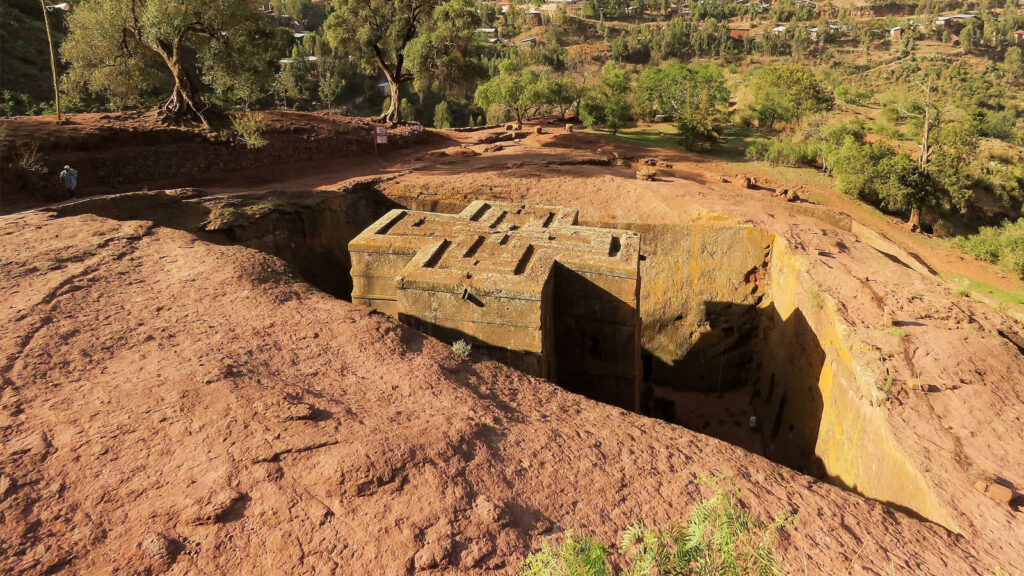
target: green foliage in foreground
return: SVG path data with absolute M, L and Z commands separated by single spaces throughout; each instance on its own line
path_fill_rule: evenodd
M 716 488 L 714 495 L 696 504 L 686 524 L 670 524 L 657 530 L 638 522 L 624 532 L 620 550 L 625 565 L 622 570 L 614 570 L 608 549 L 587 536 L 568 533 L 559 545 L 544 541 L 540 550 L 529 556 L 520 568 L 520 576 L 646 576 L 652 574 L 687 576 L 766 576 L 782 574 L 774 548 L 776 535 L 789 518 L 782 514 L 770 523 L 765 523 L 742 508 L 735 494 Z
M 977 234 L 971 236 L 962 242 L 963 249 L 973 257 L 997 264 L 1004 269 L 1020 278 L 1024 279 L 1024 217 L 1013 223 L 1006 221 L 999 227 L 982 227 Z
M 468 343 L 464 340 L 460 340 L 455 341 L 452 345 L 452 349 L 454 353 L 463 358 L 469 358 L 472 348 L 471 344 Z

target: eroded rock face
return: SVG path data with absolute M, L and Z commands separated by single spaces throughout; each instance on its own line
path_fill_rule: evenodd
M 492 362 L 465 364 L 445 346 L 387 318 L 326 295 L 298 280 L 280 260 L 245 248 L 210 244 L 179 230 L 85 215 L 62 218 L 34 214 L 3 218 L 0 233 L 3 293 L 10 295 L 0 313 L 0 445 L 6 489 L 0 505 L 1 571 L 14 574 L 110 572 L 144 569 L 152 573 L 253 573 L 276 574 L 377 571 L 388 574 L 430 570 L 448 574 L 514 573 L 518 563 L 541 538 L 565 529 L 583 529 L 611 544 L 633 520 L 661 523 L 683 516 L 704 487 L 695 480 L 717 471 L 735 482 L 744 500 L 762 517 L 787 510 L 800 519 L 784 536 L 779 549 L 790 572 L 841 573 L 853 562 L 865 573 L 980 574 L 993 564 L 1014 570 L 1016 561 L 980 538 L 964 539 L 688 430 L 587 400 Z

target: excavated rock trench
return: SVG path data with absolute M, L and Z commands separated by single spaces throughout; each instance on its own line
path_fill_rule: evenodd
M 801 260 L 790 252 L 786 242 L 763 230 L 722 218 L 710 218 L 683 225 L 604 224 L 641 233 L 641 288 L 643 412 L 719 438 L 797 470 L 949 527 L 942 508 L 921 473 L 904 458 L 896 440 L 877 424 L 857 390 L 852 357 L 840 338 L 843 328 L 831 304 L 816 289 Z M 204 241 L 247 246 L 282 258 L 310 283 L 336 297 L 349 300 L 352 288 L 348 242 L 390 209 L 402 206 L 416 210 L 457 211 L 463 206 L 418 205 L 389 199 L 372 182 L 351 187 L 345 192 L 269 194 L 208 198 L 191 191 L 144 193 L 86 201 L 59 209 L 59 215 L 91 213 L 123 220 L 140 218 L 191 232 Z

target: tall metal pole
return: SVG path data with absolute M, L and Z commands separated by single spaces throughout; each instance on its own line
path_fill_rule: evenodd
M 44 18 L 44 23 L 46 30 L 50 55 L 50 63 L 54 90 L 55 108 L 58 123 L 62 122 L 62 116 L 60 106 L 59 91 L 56 71 L 54 50 L 50 28 L 48 18 L 48 11 L 44 0 L 40 0 Z

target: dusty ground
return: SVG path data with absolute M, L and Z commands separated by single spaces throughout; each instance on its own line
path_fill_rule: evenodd
M 53 116 L 0 118 L 0 215 L 45 205 L 65 199 L 57 180 L 63 166 L 68 164 L 78 171 L 77 197 L 145 189 L 158 189 L 212 184 L 255 185 L 276 180 L 301 178 L 313 162 L 331 158 L 351 171 L 400 159 L 404 149 L 427 145 L 445 145 L 444 137 L 425 131 L 418 125 L 393 128 L 389 130 L 390 145 L 379 147 L 379 157 L 374 156 L 372 125 L 368 120 L 315 113 L 261 111 L 267 144 L 259 149 L 248 150 L 225 118 L 215 130 L 200 131 L 160 125 L 152 109 L 108 114 L 93 113 L 67 115 L 67 124 L 57 125 Z
M 778 545 L 788 574 L 975 574 L 1024 569 L 1024 521 L 1017 506 L 998 503 L 974 490 L 976 480 L 996 478 L 1018 490 L 1023 485 L 1024 363 L 1020 324 L 984 304 L 954 294 L 911 255 L 877 234 L 816 206 L 781 202 L 765 192 L 746 191 L 697 165 L 676 164 L 656 182 L 639 182 L 594 142 L 545 137 L 496 145 L 470 133 L 450 136 L 473 148 L 415 149 L 387 166 L 330 163 L 266 187 L 288 190 L 344 188 L 343 180 L 368 173 L 385 173 L 384 191 L 400 201 L 439 208 L 480 197 L 576 206 L 585 220 L 682 223 L 714 213 L 757 225 L 786 239 L 855 341 L 893 354 L 863 361 L 867 372 L 883 367 L 896 377 L 893 394 L 873 410 L 874 423 L 892 432 L 940 500 L 945 528 L 811 478 L 697 432 L 595 403 L 489 361 L 460 362 L 445 346 L 391 320 L 329 296 L 296 278 L 280 260 L 244 247 L 210 244 L 192 233 L 139 220 L 116 221 L 90 213 L 66 217 L 36 212 L 0 218 L 0 281 L 6 298 L 0 310 L 0 527 L 0 570 L 14 574 L 130 572 L 169 573 L 510 573 L 541 538 L 569 529 L 584 530 L 613 545 L 620 530 L 636 520 L 660 523 L 683 517 L 705 486 L 696 481 L 717 472 L 736 484 L 744 502 L 764 517 L 786 510 L 797 515 Z M 907 336 L 897 337 L 882 322 L 886 307 Z M 262 187 L 229 184 L 209 191 L 229 195 Z

